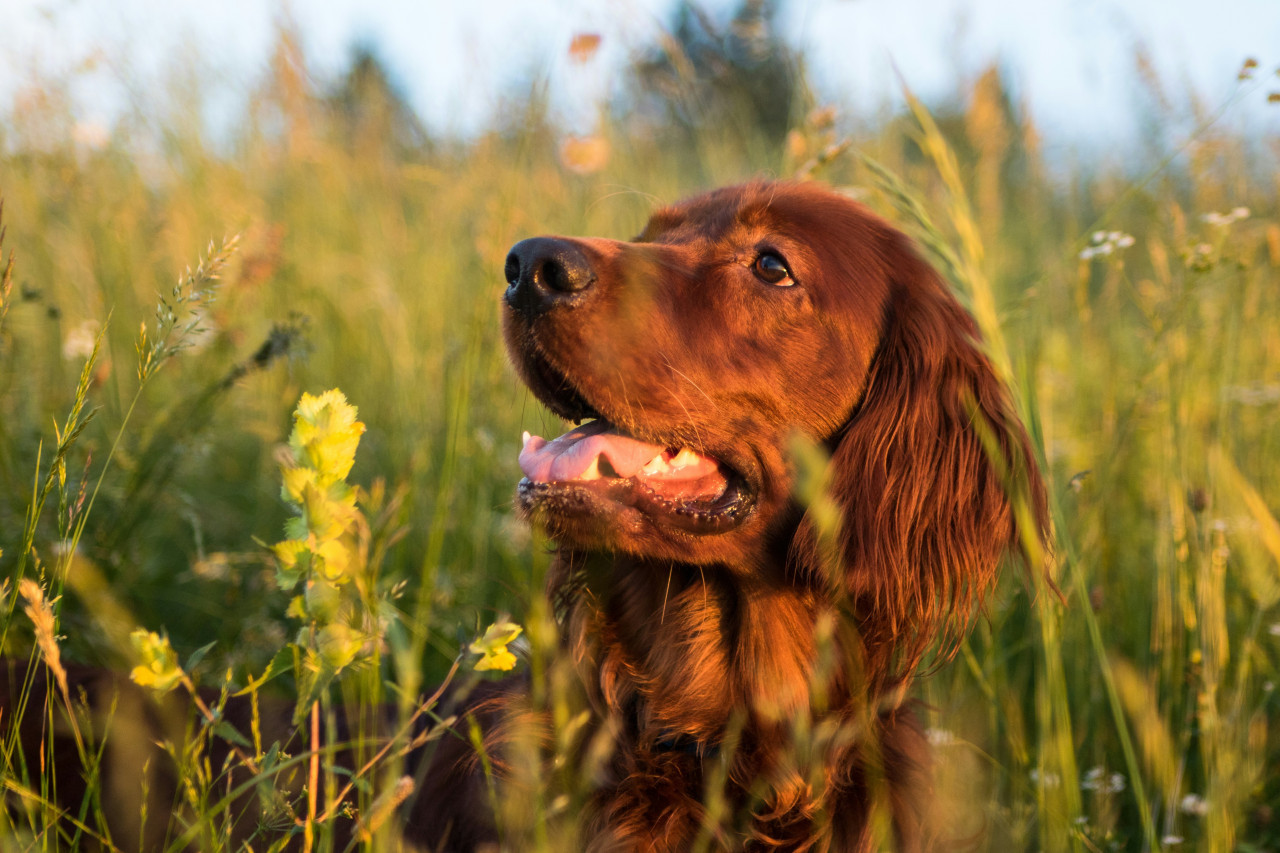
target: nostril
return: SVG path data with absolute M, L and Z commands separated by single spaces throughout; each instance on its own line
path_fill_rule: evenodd
M 548 259 L 541 268 L 541 280 L 548 287 L 554 290 L 567 293 L 581 289 L 575 286 L 570 275 L 563 265 L 556 259 Z
M 573 294 L 588 288 L 595 282 L 595 275 L 591 267 L 579 253 L 570 248 L 544 260 L 543 264 L 539 270 L 538 277 L 541 284 L 549 289 L 566 294 Z
M 520 261 L 514 251 L 507 256 L 505 263 L 504 272 L 505 279 L 508 284 L 515 285 L 518 281 L 520 276 L 521 266 Z

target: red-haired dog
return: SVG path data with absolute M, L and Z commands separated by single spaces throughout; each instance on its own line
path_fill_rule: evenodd
M 964 631 L 994 580 L 1003 554 L 1019 542 L 1014 503 L 1024 501 L 1037 538 L 1044 536 L 1045 502 L 1028 437 L 968 315 L 903 234 L 845 196 L 811 183 L 754 183 L 714 191 L 657 211 L 633 242 L 543 236 L 515 244 L 505 264 L 504 333 L 516 370 L 541 402 L 576 426 L 558 438 L 525 437 L 517 502 L 557 543 L 548 591 L 557 608 L 564 653 L 575 659 L 596 726 L 613 733 L 612 752 L 596 779 L 582 823 L 582 847 L 589 850 L 686 851 L 702 833 L 716 849 L 862 851 L 882 842 L 874 827 L 892 825 L 893 843 L 905 851 L 929 848 L 929 756 L 920 725 L 904 699 L 905 688 L 931 647 L 948 648 Z M 435 794 L 420 797 L 409 823 L 412 833 L 449 849 L 471 849 L 497 839 L 479 760 L 462 739 L 452 739 L 427 775 Z M 521 706 L 518 684 L 494 687 L 470 707 L 491 729 L 486 751 L 501 766 L 508 709 Z M 801 502 L 793 450 L 807 441 L 830 453 L 826 484 Z M 713 766 L 725 766 L 726 817 L 713 827 L 704 805 Z M 797 733 L 828 732 L 804 754 Z

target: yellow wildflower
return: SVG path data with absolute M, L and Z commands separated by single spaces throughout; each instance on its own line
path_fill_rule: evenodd
M 167 692 L 180 683 L 184 673 L 178 663 L 177 653 L 171 646 L 168 638 L 140 628 L 130 633 L 130 640 L 136 656 L 142 662 L 132 670 L 130 676 L 133 681 L 144 687 L 151 687 L 162 693 Z
M 470 644 L 469 648 L 471 652 L 482 656 L 473 668 L 478 671 L 496 670 L 509 671 L 515 667 L 517 661 L 514 655 L 507 649 L 507 645 L 514 641 L 522 631 L 521 626 L 511 622 L 503 621 L 490 625 L 480 639 Z
M 321 483 L 325 485 L 344 479 L 351 470 L 360 438 L 366 426 L 357 420 L 357 408 L 348 403 L 341 391 L 334 389 L 317 396 L 304 393 L 295 412 L 295 424 L 289 440 L 297 464 L 315 469 Z

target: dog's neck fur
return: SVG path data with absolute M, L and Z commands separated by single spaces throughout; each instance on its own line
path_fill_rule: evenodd
M 835 662 L 847 656 L 834 652 L 842 640 L 822 628 L 835 624 L 829 606 L 816 594 L 792 584 L 749 578 L 722 567 L 705 567 L 612 554 L 584 554 L 561 550 L 551 589 L 560 600 L 564 641 L 577 659 L 591 662 L 581 670 L 587 690 L 599 714 L 633 719 L 634 735 L 641 744 L 673 737 L 689 738 L 706 748 L 713 747 L 732 724 L 760 730 L 820 712 L 847 693 L 848 675 Z M 563 583 L 572 575 L 576 579 L 567 595 Z M 746 719 L 732 719 L 745 711 Z
M 825 839 L 812 849 L 874 850 L 867 792 L 881 789 L 897 823 L 919 823 L 925 747 L 916 718 L 894 698 L 879 697 L 859 678 L 857 639 L 825 628 L 846 623 L 822 595 L 801 587 L 752 579 L 723 568 L 693 566 L 613 554 L 587 554 L 560 550 L 549 583 L 559 611 L 564 648 L 579 664 L 579 674 L 600 722 L 617 733 L 612 770 L 602 778 L 592 832 L 609 841 L 604 848 L 628 850 L 654 843 L 652 824 L 635 823 L 636 814 L 658 819 L 654 804 L 663 803 L 671 823 L 657 850 L 685 850 L 700 828 L 707 762 L 723 755 L 729 760 L 728 795 L 735 808 L 751 807 L 757 816 L 754 831 L 781 843 L 779 849 L 805 849 L 817 836 Z M 669 778 L 685 780 L 679 808 Z M 677 775 L 661 769 L 674 761 L 686 769 Z M 890 778 L 877 768 L 893 766 L 902 778 Z M 897 836 L 904 849 L 917 849 L 914 839 Z M 815 789 L 812 768 L 820 768 Z

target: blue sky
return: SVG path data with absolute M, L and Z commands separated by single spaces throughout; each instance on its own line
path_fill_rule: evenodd
M 300 28 L 310 66 L 322 80 L 340 72 L 355 42 L 375 44 L 419 112 L 436 128 L 467 132 L 485 122 L 531 73 L 549 79 L 554 104 L 571 128 L 585 131 L 592 121 L 595 100 L 610 92 L 630 51 L 650 42 L 673 5 L 672 0 L 482 0 L 478 2 L 377 2 L 373 0 L 218 0 L 5 0 L 6 49 L 0 57 L 0 117 L 8 115 L 24 86 L 40 75 L 69 80 L 77 112 L 87 121 L 109 124 L 125 103 L 155 97 L 186 56 L 199 56 L 198 76 L 220 112 L 233 117 L 270 54 L 276 23 L 286 8 Z M 1240 93 L 1235 75 L 1246 55 L 1255 57 L 1270 80 L 1237 100 L 1225 121 L 1249 134 L 1280 133 L 1280 104 L 1266 104 L 1267 92 L 1280 90 L 1280 0 L 925 0 L 789 0 L 783 8 L 787 35 L 807 52 L 812 79 L 825 98 L 866 116 L 897 100 L 896 66 L 909 86 L 927 98 L 953 93 L 990 61 L 1000 61 L 1018 97 L 1028 103 L 1049 146 L 1095 148 L 1134 140 L 1140 113 L 1153 103 L 1135 72 L 1138 50 L 1145 51 L 1186 127 L 1192 91 L 1210 112 Z M 601 52 L 586 66 L 569 62 L 566 46 L 579 31 L 603 35 Z

